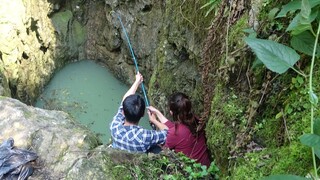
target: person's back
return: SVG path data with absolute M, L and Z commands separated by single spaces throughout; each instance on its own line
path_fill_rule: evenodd
M 209 153 L 207 149 L 205 135 L 203 131 L 198 133 L 197 135 L 193 135 L 189 129 L 186 125 L 180 123 L 175 125 L 173 122 L 169 121 L 168 120 L 165 124 L 169 127 L 169 129 L 165 145 L 167 148 L 172 149 L 176 152 L 181 152 L 187 156 L 193 159 L 195 159 L 200 163 L 209 167 L 211 162 L 210 161 Z
M 170 147 L 168 148 L 173 149 L 177 152 L 182 152 L 189 157 L 196 160 L 200 163 L 209 167 L 210 165 L 209 153 L 206 145 L 206 141 L 205 134 L 203 130 L 198 130 L 199 122 L 192 111 L 192 105 L 190 100 L 188 96 L 183 93 L 179 92 L 172 95 L 169 100 L 169 106 L 170 112 L 172 116 L 172 121 L 168 121 L 165 123 L 169 128 L 169 130 L 165 146 Z
M 112 147 L 115 148 L 132 152 L 146 152 L 153 146 L 164 143 L 166 138 L 167 131 L 167 127 L 159 122 L 154 122 L 154 118 L 150 118 L 150 113 L 148 113 L 150 121 L 156 125 L 161 131 L 150 130 L 144 129 L 138 125 L 141 118 L 144 114 L 145 110 L 145 104 L 143 98 L 135 93 L 139 85 L 142 81 L 142 76 L 138 73 L 136 76 L 136 80 L 132 86 L 124 96 L 121 104 L 116 115 L 114 117 L 112 122 L 110 126 L 112 141 Z
M 205 134 L 203 130 L 198 130 L 199 125 L 199 121 L 194 115 L 192 111 L 191 101 L 189 99 L 185 94 L 181 93 L 176 93 L 171 96 L 169 101 L 169 105 L 170 113 L 172 116 L 172 121 L 170 121 L 157 109 L 151 106 L 150 105 L 149 109 L 152 113 L 156 114 L 160 121 L 166 125 L 169 129 L 166 140 L 165 146 L 177 152 L 181 152 L 190 158 L 195 159 L 199 163 L 208 167 L 209 167 L 211 162 L 209 152 L 207 148 Z
M 147 152 L 150 148 L 151 147 L 161 143 L 164 143 L 166 138 L 167 130 L 158 131 L 145 129 L 135 124 L 127 125 L 124 123 L 126 118 L 122 112 L 123 111 L 123 107 L 121 105 L 118 111 L 112 122 L 110 127 L 112 139 L 112 147 L 117 149 L 126 150 L 130 152 Z

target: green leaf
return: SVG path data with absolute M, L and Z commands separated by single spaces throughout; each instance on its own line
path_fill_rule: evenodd
M 255 68 L 263 66 L 263 65 L 262 61 L 257 58 L 256 57 L 254 61 L 253 61 L 251 69 L 255 69 Z
M 199 177 L 204 177 L 208 175 L 208 172 L 204 171 L 202 171 L 200 175 L 202 175 Z
M 320 136 L 320 119 L 318 118 L 317 117 L 314 121 L 314 127 L 313 125 L 314 133 L 315 134 Z
M 288 33 L 288 31 L 292 31 L 292 35 L 296 35 L 301 33 L 307 30 L 312 30 L 311 22 L 313 21 L 312 18 L 314 18 L 314 14 L 312 15 L 311 16 L 309 20 L 306 20 L 302 18 L 300 13 L 296 15 L 289 25 L 286 30 Z
M 301 7 L 301 0 L 296 0 L 292 1 L 285 5 L 283 5 L 281 10 L 276 17 L 277 18 L 281 17 L 285 17 L 287 13 L 291 11 L 292 12 L 296 11 L 297 10 Z
M 242 31 L 249 34 L 248 37 L 250 37 L 255 38 L 257 35 L 257 33 L 251 28 L 247 29 L 245 29 Z
M 313 29 L 312 28 L 311 24 L 300 24 L 297 28 L 293 30 L 291 34 L 293 35 L 297 35 L 305 31 L 309 30 Z
M 281 10 L 276 17 L 276 18 L 285 17 L 288 12 L 294 12 L 299 9 L 301 8 L 301 2 L 303 1 L 299 0 L 295 0 L 293 1 L 292 1 L 285 5 L 283 5 Z M 316 7 L 315 6 L 320 4 L 320 1 L 318 0 L 309 0 L 310 8 Z
M 318 149 L 314 149 L 314 152 L 317 157 L 320 158 L 320 148 Z
M 293 175 L 273 175 L 263 178 L 263 180 L 308 180 L 307 178 L 299 176 Z
M 310 92 L 309 90 L 309 100 L 313 105 L 317 105 L 318 101 L 318 98 L 316 94 L 311 90 Z
M 286 31 L 292 31 L 291 35 L 296 35 L 301 33 L 307 30 L 311 30 L 312 32 L 312 27 L 311 23 L 314 21 L 318 14 L 318 11 L 315 11 L 311 13 L 311 15 L 307 19 L 302 17 L 301 13 L 298 13 L 291 22 L 287 28 Z
M 314 46 L 315 38 L 309 31 L 306 31 L 299 34 L 300 35 L 293 36 L 290 42 L 291 46 L 296 50 L 300 52 L 308 55 L 311 56 L 313 55 L 313 50 Z M 318 44 L 317 47 L 317 51 L 316 55 L 319 56 L 320 54 L 320 47 Z
M 209 14 L 215 7 L 213 4 L 207 12 L 206 12 L 205 16 L 206 18 Z
M 301 85 L 304 83 L 304 79 L 300 76 L 296 76 L 298 77 L 296 78 L 298 83 Z
M 278 112 L 280 113 L 276 114 L 276 119 L 278 119 L 282 117 L 283 115 L 283 113 L 282 112 Z
M 270 70 L 278 73 L 281 74 L 288 70 L 288 69 L 293 67 L 293 66 L 300 58 L 300 57 L 296 52 L 296 51 L 286 46 L 270 40 L 266 40 L 254 38 L 245 38 L 245 41 L 250 47 L 257 56 L 266 66 Z
M 268 19 L 270 20 L 274 20 L 276 14 L 279 10 L 279 8 L 273 8 L 273 10 L 272 8 L 268 14 Z
M 301 16 L 306 19 L 309 19 L 309 17 L 311 13 L 311 8 L 309 2 L 309 0 L 302 0 L 301 3 Z
M 286 30 L 287 31 L 291 31 L 297 27 L 299 22 L 300 17 L 301 19 L 301 14 L 300 13 L 296 15 L 292 20 Z
M 209 2 L 199 8 L 202 9 L 212 4 L 213 3 L 215 2 L 212 0 L 209 1 Z
M 189 173 L 193 172 L 192 171 L 192 168 L 189 166 L 185 168 L 185 171 Z
M 300 139 L 301 143 L 310 147 L 315 147 L 313 148 L 319 149 L 320 147 L 320 136 L 315 134 L 305 134 L 301 136 Z

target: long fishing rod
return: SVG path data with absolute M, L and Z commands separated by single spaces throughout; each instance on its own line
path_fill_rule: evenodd
M 118 13 L 117 13 L 113 11 L 117 16 L 117 17 L 119 20 L 123 30 L 124 35 L 125 34 L 128 44 L 132 57 L 134 61 L 135 67 L 137 74 L 139 71 L 138 64 L 134 54 L 133 49 L 131 45 L 130 40 L 128 36 L 125 28 L 122 22 L 121 18 Z M 141 88 L 143 92 L 147 108 L 149 106 L 149 102 L 147 97 L 143 81 L 141 84 Z
M 128 36 L 125 28 L 122 22 L 121 18 L 118 13 L 117 13 L 113 11 L 117 16 L 117 17 L 119 20 L 122 27 L 124 33 L 126 37 L 128 44 L 132 57 L 133 58 L 137 74 L 139 71 L 139 70 L 136 58 L 135 57 L 132 46 L 131 45 L 130 40 Z M 141 84 L 141 88 L 143 92 L 146 104 L 146 108 L 147 107 L 149 106 L 149 102 L 147 97 L 143 81 Z M 156 128 L 154 124 L 150 122 L 150 126 L 155 130 Z
M 121 18 L 118 13 L 117 13 L 113 11 L 117 16 L 117 18 L 118 18 L 123 30 L 124 35 L 125 34 L 128 44 L 132 57 L 134 61 L 135 67 L 137 74 L 139 71 L 138 64 L 134 54 L 133 49 L 131 45 L 130 40 L 128 36 L 125 28 L 122 22 Z M 143 81 L 141 84 L 141 88 L 143 92 L 146 104 L 146 108 L 147 107 L 149 106 L 149 102 L 147 97 Z M 155 130 L 156 128 L 154 124 L 150 122 L 150 126 Z

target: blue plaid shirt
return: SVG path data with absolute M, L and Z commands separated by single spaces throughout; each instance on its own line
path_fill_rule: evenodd
M 120 106 L 117 113 L 114 117 L 112 122 L 111 123 L 110 127 L 112 139 L 112 147 L 117 149 L 126 150 L 130 152 L 147 152 L 147 151 L 150 147 L 155 145 L 157 144 L 161 144 L 165 142 L 167 133 L 167 130 L 162 130 L 160 131 L 143 129 L 142 127 L 133 125 L 128 126 L 124 126 L 125 117 L 122 113 L 123 106 Z

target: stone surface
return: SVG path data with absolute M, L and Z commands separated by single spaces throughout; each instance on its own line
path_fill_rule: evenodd
M 87 129 L 72 119 L 66 113 L 59 111 L 50 111 L 32 107 L 24 104 L 17 100 L 10 98 L 0 97 L 0 142 L 2 142 L 10 137 L 14 139 L 16 147 L 29 150 L 37 153 L 38 157 L 36 161 L 36 170 L 30 179 L 114 179 L 115 165 L 125 163 L 144 155 L 142 154 L 138 155 L 115 150 L 106 146 L 101 144 L 97 137 Z M 123 173 L 123 177 L 129 174 Z
M 0 96 L 5 96 L 10 97 L 11 95 L 11 93 L 9 87 L 8 82 L 6 78 L 3 74 L 1 70 L 1 67 L 0 69 Z
M 9 83 L 13 97 L 21 100 L 31 105 L 39 93 L 44 86 L 49 80 L 56 69 L 62 67 L 66 62 L 78 58 L 80 47 L 84 42 L 85 32 L 81 24 L 72 18 L 73 16 L 72 12 L 62 9 L 64 2 L 60 1 L 42 1 L 4 0 L 0 8 L 0 65 L 3 69 L 3 72 Z

